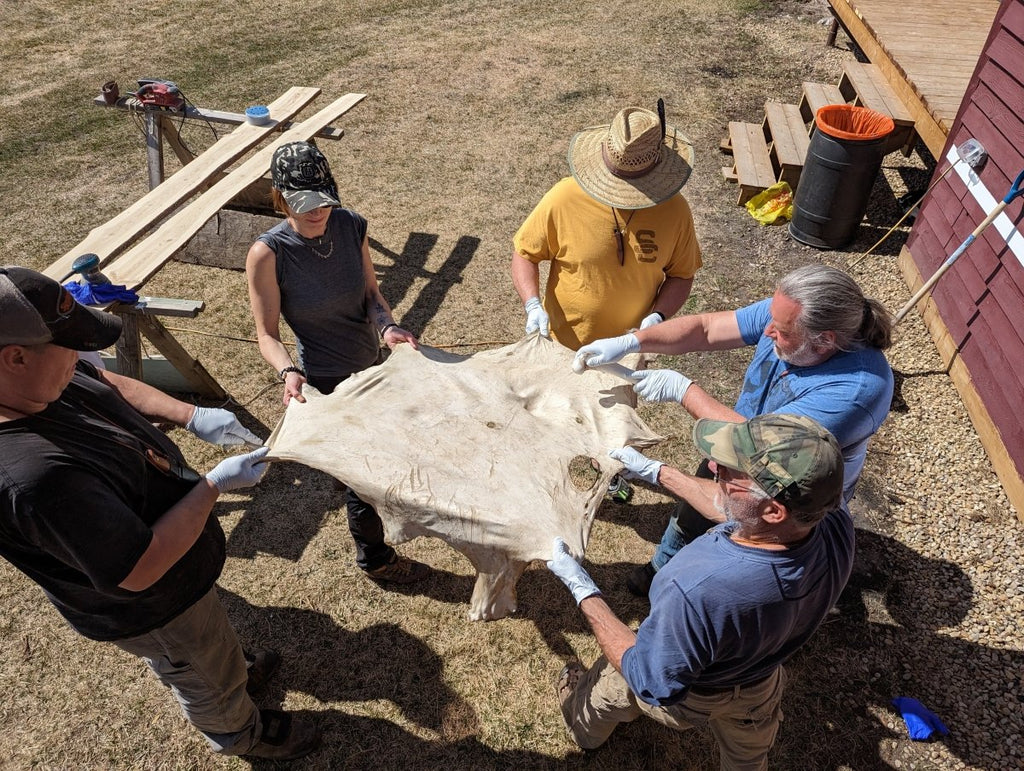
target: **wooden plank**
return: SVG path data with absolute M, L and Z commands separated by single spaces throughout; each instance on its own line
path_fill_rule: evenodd
M 801 88 L 802 94 L 798 106 L 804 123 L 811 123 L 821 107 L 833 104 L 841 104 L 846 102 L 837 85 L 804 81 Z
M 761 191 L 775 183 L 775 178 L 761 125 L 738 122 L 729 122 L 729 134 L 733 149 L 734 169 L 740 187 L 738 204 L 742 204 Z
M 852 61 L 844 62 L 844 71 L 839 84 L 839 89 L 847 100 L 891 117 L 896 126 L 885 142 L 885 153 L 900 149 L 907 155 L 916 137 L 914 127 L 914 119 L 896 92 L 891 88 L 875 65 Z
M 156 317 L 142 314 L 133 317 L 137 320 L 139 329 L 190 384 L 194 392 L 209 398 L 220 399 L 227 398 L 227 394 L 219 384 L 197 359 L 191 357 Z M 141 366 L 140 371 L 139 379 L 141 379 Z
M 772 140 L 769 153 L 772 161 L 777 181 L 786 181 L 794 191 L 797 187 L 809 144 L 809 139 L 806 128 L 797 105 L 768 101 L 765 106 L 765 118 L 764 125 Z
M 181 111 L 162 111 L 165 117 L 178 119 L 182 117 L 206 122 L 217 123 L 235 126 L 246 124 L 248 120 L 244 114 L 196 107 L 187 104 L 183 115 Z M 134 112 L 146 112 L 148 108 L 144 107 L 131 97 L 120 97 L 115 104 L 109 106 L 100 95 L 94 99 L 94 104 L 103 107 L 113 107 L 128 110 Z M 334 140 L 338 140 L 344 137 L 344 130 L 333 126 L 327 126 L 317 132 L 316 137 Z M 275 120 L 270 123 L 276 123 L 275 128 L 280 131 L 287 131 L 295 125 L 291 120 Z M 147 111 L 155 111 L 151 108 Z
M 114 217 L 91 231 L 84 239 L 45 269 L 44 274 L 60 281 L 68 274 L 75 259 L 85 253 L 97 253 L 103 266 L 171 210 L 196 192 L 207 180 L 212 173 L 228 166 L 274 131 L 273 125 L 257 126 L 245 123 L 229 134 L 223 136 L 198 158 Z M 317 88 L 298 87 L 290 89 L 270 105 L 271 115 L 278 119 L 291 117 L 315 99 L 321 91 Z
M 973 383 L 969 369 L 958 354 L 946 327 L 934 304 L 927 296 L 917 307 L 949 373 L 951 379 L 962 399 L 981 442 L 1010 502 L 1017 510 L 1019 519 L 1024 523 L 1024 471 L 1010 453 L 996 424 Z M 901 251 L 898 262 L 906 283 L 914 291 L 924 283 L 908 248 L 904 247 Z M 1019 454 L 1022 445 L 1018 444 L 1014 447 Z
M 278 147 L 289 142 L 309 139 L 322 127 L 336 120 L 365 98 L 365 94 L 347 94 L 275 139 L 271 144 L 256 153 L 189 204 L 179 210 L 143 241 L 126 252 L 103 270 L 112 282 L 135 290 L 141 286 L 212 217 L 230 200 L 250 184 L 267 172 L 273 154 Z M 190 164 L 178 173 L 183 173 L 195 164 Z

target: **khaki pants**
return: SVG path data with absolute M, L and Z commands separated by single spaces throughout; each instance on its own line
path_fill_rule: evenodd
M 248 675 L 243 651 L 214 587 L 190 608 L 164 626 L 143 635 L 114 641 L 115 645 L 144 659 L 161 682 L 172 690 L 188 721 L 204 734 L 213 751 L 227 755 L 244 754 L 258 742 L 262 729 L 259 712 L 246 690 Z
M 602 656 L 581 678 L 563 709 L 563 716 L 575 742 L 584 749 L 594 749 L 606 741 L 618 724 L 631 721 L 645 715 L 675 730 L 682 731 L 707 724 L 719 744 L 722 770 L 730 771 L 767 770 L 767 754 L 773 744 L 782 718 L 781 701 L 785 678 L 782 667 L 764 680 L 754 684 L 711 695 L 688 694 L 681 702 L 669 707 L 656 707 L 636 698 L 619 672 Z

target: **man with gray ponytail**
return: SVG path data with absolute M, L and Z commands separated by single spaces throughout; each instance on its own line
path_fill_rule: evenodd
M 647 402 L 678 402 L 696 419 L 742 421 L 761 414 L 782 412 L 809 416 L 829 430 L 839 441 L 844 460 L 844 503 L 851 499 L 865 460 L 868 440 L 878 430 L 888 413 L 893 391 L 893 374 L 883 352 L 892 343 L 892 317 L 879 301 L 865 297 L 857 283 L 841 270 L 814 263 L 797 269 L 782 277 L 774 296 L 737 310 L 678 317 L 635 333 L 595 341 L 579 349 L 573 366 L 577 371 L 610 363 L 633 351 L 673 354 L 756 346 L 734 408 L 724 405 L 680 372 L 669 370 L 642 370 L 633 373 L 636 393 Z M 715 524 L 684 502 L 677 506 L 651 562 L 635 569 L 626 580 L 630 590 L 639 596 L 646 596 L 655 573 L 685 545 Z M 705 462 L 697 471 L 697 476 L 712 478 Z

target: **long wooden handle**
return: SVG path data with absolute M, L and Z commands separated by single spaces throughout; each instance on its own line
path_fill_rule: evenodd
M 895 316 L 896 323 L 902 320 L 909 312 L 931 289 L 941 277 L 956 261 L 976 239 L 979 234 L 989 226 L 1006 207 L 1009 202 L 1003 199 L 990 213 L 946 260 L 913 296 L 901 309 Z

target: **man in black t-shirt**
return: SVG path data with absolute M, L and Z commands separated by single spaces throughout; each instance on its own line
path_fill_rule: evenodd
M 55 281 L 34 271 L 14 266 L 0 269 L 0 554 L 42 587 L 48 598 L 76 631 L 89 638 L 112 643 L 143 658 L 162 682 L 172 689 L 188 720 L 201 731 L 215 752 L 279 759 L 297 758 L 315 749 L 320 735 L 313 725 L 276 710 L 258 710 L 246 688 L 265 678 L 279 659 L 272 651 L 261 651 L 248 662 L 216 593 L 215 584 L 225 562 L 225 535 L 211 511 L 220 493 L 257 484 L 265 471 L 266 448 L 225 459 L 203 478 L 191 469 L 176 446 L 149 422 L 154 419 L 179 424 L 202 439 L 224 445 L 261 443 L 226 410 L 199 408 L 173 398 L 145 384 L 80 362 L 76 351 L 97 351 L 114 344 L 121 332 L 119 317 L 80 305 Z

